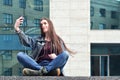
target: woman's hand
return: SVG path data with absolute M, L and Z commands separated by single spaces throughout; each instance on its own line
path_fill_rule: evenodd
M 14 28 L 18 33 L 20 31 L 20 27 L 19 29 L 20 24 L 22 24 L 24 19 L 25 18 L 21 16 L 22 17 L 18 17 L 20 18 L 16 19 L 15 25 L 14 23 Z
M 54 53 L 47 55 L 52 59 L 54 59 L 58 56 Z

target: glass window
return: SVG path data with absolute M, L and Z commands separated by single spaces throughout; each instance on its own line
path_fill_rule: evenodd
M 105 17 L 106 15 L 106 10 L 102 8 L 100 8 L 99 13 L 101 17 Z
M 100 66 L 100 61 L 98 60 L 100 60 L 98 56 L 91 56 L 91 76 L 99 76 L 100 74 L 100 69 L 99 71 L 100 67 L 99 64 Z
M 19 7 L 22 8 L 26 8 L 26 0 L 19 0 Z
M 27 34 L 31 36 L 32 37 L 39 35 L 40 35 L 41 31 L 40 31 L 39 27 L 33 27 L 35 26 L 39 26 L 39 19 L 43 17 L 45 17 L 49 18 L 50 0 L 0 0 L 1 9 L 0 12 L 1 19 L 0 20 L 0 52 L 0 76 L 11 75 L 14 76 L 18 76 L 22 75 L 22 69 L 18 69 L 21 67 L 22 68 L 24 67 L 19 63 L 18 62 L 16 58 L 17 53 L 21 50 L 22 51 L 27 52 L 27 54 L 29 54 L 31 53 L 31 49 L 23 46 L 20 44 L 19 39 L 17 35 L 15 35 L 14 28 L 14 23 L 17 18 L 21 16 L 24 16 L 24 20 L 23 24 L 20 25 L 21 29 L 22 30 Z M 12 68 L 12 70 L 8 70 L 3 68 Z M 37 9 L 37 10 L 34 10 L 34 8 Z M 37 11 L 38 9 L 40 11 Z M 30 50 L 29 51 L 29 52 L 26 51 Z M 4 74 L 5 71 L 5 75 Z M 43 7 L 44 6 L 46 7 Z M 37 20 L 34 20 L 35 19 Z M 10 72 L 12 73 L 9 73 Z
M 13 24 L 13 15 L 11 14 L 3 13 L 3 19 L 5 24 Z
M 111 11 L 111 18 L 116 19 L 117 17 L 117 12 L 115 11 Z
M 119 28 L 118 25 L 111 25 L 111 29 L 118 29 Z
M 104 30 L 108 30 L 106 29 L 110 30 L 115 29 L 113 30 L 120 29 L 120 16 L 119 18 L 120 12 L 120 1 L 118 0 L 90 0 L 90 16 L 91 14 L 90 19 L 91 21 L 89 22 L 94 22 L 94 24 L 91 28 L 91 30 L 99 30 L 103 29 Z M 100 23 L 104 23 L 106 25 L 99 24 Z M 97 26 L 99 25 L 99 27 Z
M 12 0 L 3 0 L 3 4 L 6 5 L 12 6 Z
M 19 67 L 21 68 L 18 68 L 18 73 L 21 77 L 22 76 L 22 72 L 23 68 Z
M 12 51 L 4 51 L 3 58 L 3 60 L 12 60 Z
M 93 16 L 94 16 L 94 8 L 95 7 L 91 6 L 90 11 L 90 15 Z
M 120 76 L 120 62 L 119 64 L 120 59 L 120 55 L 111 55 L 110 58 L 110 75 L 113 76 Z
M 3 27 L 2 30 L 5 31 L 9 31 L 13 29 L 10 27 Z
M 4 70 L 4 76 L 12 76 L 12 68 L 4 68 L 3 72 Z
M 91 76 L 108 76 L 109 75 L 108 72 L 108 58 L 109 60 L 108 56 L 91 56 Z
M 101 67 L 100 71 L 101 69 L 100 75 L 103 76 L 108 76 L 109 75 L 108 72 L 109 72 L 108 69 L 108 62 L 109 64 L 108 59 L 109 59 L 108 56 L 101 56 L 100 59 L 101 63 L 100 67 Z
M 34 19 L 34 23 L 36 27 L 39 27 L 40 25 L 40 19 Z
M 8 35 L 4 35 L 3 38 L 3 40 L 7 42 L 8 41 L 12 41 L 12 36 Z
M 34 9 L 39 11 L 43 11 L 43 0 L 34 0 L 34 7 L 35 5 Z
M 102 30 L 106 28 L 106 25 L 102 23 L 100 23 L 99 26 L 99 30 Z
M 95 43 L 97 44 L 92 43 L 91 46 L 91 53 L 94 54 L 98 54 L 96 55 L 101 54 L 99 55 L 103 54 L 102 55 L 104 54 L 108 55 L 106 54 L 113 55 L 120 55 L 120 44 L 114 44 L 110 43 L 112 44 L 108 43 L 104 44 L 106 43 L 101 44 L 103 43 L 100 44 L 98 43 L 99 44 Z
M 120 63 L 117 61 L 120 61 L 120 44 L 115 44 L 105 43 L 107 44 L 103 43 L 104 44 L 97 43 L 99 44 L 95 43 L 92 43 L 91 46 L 91 76 L 120 76 Z
M 101 17 L 105 17 L 106 15 L 106 10 L 101 8 L 100 9 L 99 13 Z

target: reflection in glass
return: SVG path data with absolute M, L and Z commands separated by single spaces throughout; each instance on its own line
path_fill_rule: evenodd
M 4 68 L 4 69 L 3 73 L 4 71 L 3 75 L 8 76 L 12 76 L 12 68 Z
M 103 29 L 120 29 L 120 1 L 118 0 L 91 0 L 91 6 L 90 10 L 91 20 L 90 22 L 94 22 L 92 23 L 95 25 L 91 26 L 91 29 L 95 29 L 99 30 Z M 102 23 L 106 25 L 105 28 L 104 27 L 99 25 L 101 23 Z
M 99 29 L 102 30 L 106 28 L 106 24 L 100 23 L 99 25 Z
M 120 76 L 120 62 L 119 64 L 120 59 L 120 55 L 113 55 L 111 56 L 110 57 L 110 75 L 113 76 Z
M 27 50 L 29 55 L 31 51 L 29 50 L 32 50 L 27 47 L 25 47 L 20 44 L 19 39 L 14 30 L 14 23 L 17 18 L 21 16 L 24 16 L 24 20 L 23 24 L 21 24 L 20 28 L 28 35 L 32 37 L 33 36 L 40 36 L 40 31 L 39 24 L 40 18 L 45 17 L 49 18 L 49 1 L 51 0 L 1 0 L 0 4 L 2 9 L 0 9 L 0 18 L 1 16 L 0 25 L 0 76 L 20 76 L 22 75 L 22 71 L 23 67 L 18 62 L 16 56 L 19 51 L 22 51 L 27 52 Z
M 100 76 L 100 70 L 99 70 L 100 68 L 99 63 L 100 65 L 99 61 L 100 63 L 99 58 L 98 56 L 91 56 L 91 76 Z
M 99 13 L 100 17 L 105 17 L 106 15 L 106 10 L 104 8 L 100 8 Z
M 101 76 L 107 76 L 108 74 L 108 69 L 107 71 L 108 67 L 108 57 L 106 56 L 101 56 Z
M 108 56 L 91 56 L 91 76 L 108 76 L 109 75 L 108 72 Z

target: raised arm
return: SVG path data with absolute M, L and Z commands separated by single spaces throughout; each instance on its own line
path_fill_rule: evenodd
M 34 39 L 31 37 L 27 35 L 25 35 L 25 33 L 21 30 L 20 29 L 20 24 L 22 24 L 24 19 L 22 16 L 17 19 L 16 20 L 15 25 L 14 23 L 14 28 L 19 37 L 21 44 L 23 44 L 25 46 L 33 48 L 35 45 L 35 39 Z
M 20 17 L 17 19 L 16 20 L 15 25 L 14 23 L 14 28 L 16 32 L 20 32 L 20 27 L 19 29 L 20 25 L 21 23 L 22 25 L 24 18 L 25 17 L 20 16 L 22 17 Z

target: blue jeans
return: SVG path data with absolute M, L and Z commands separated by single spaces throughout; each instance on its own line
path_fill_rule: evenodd
M 69 53 L 67 51 L 63 51 L 62 53 L 58 55 L 55 59 L 50 62 L 46 60 L 42 61 L 43 62 L 38 63 L 33 59 L 27 55 L 27 54 L 23 52 L 19 52 L 17 55 L 17 58 L 20 63 L 26 68 L 30 68 L 36 70 L 38 70 L 42 67 L 40 66 L 45 66 L 45 68 L 46 68 L 48 72 L 54 69 L 59 68 L 61 69 L 59 70 L 62 70 L 67 61 L 69 57 Z

